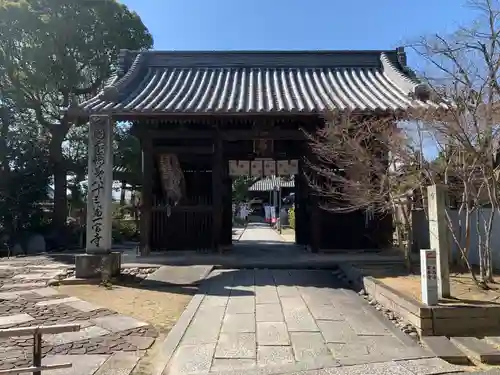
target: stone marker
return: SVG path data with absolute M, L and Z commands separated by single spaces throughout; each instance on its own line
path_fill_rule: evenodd
M 420 252 L 421 278 L 421 295 L 423 303 L 429 306 L 437 305 L 438 301 L 438 291 L 437 268 L 436 258 L 437 254 L 436 250 L 429 249 L 422 249 Z
M 424 345 L 429 349 L 438 357 L 448 362 L 459 365 L 466 365 L 470 363 L 470 362 L 466 354 L 465 354 L 453 344 L 450 341 L 447 337 L 443 336 L 424 336 L 421 340 Z
M 437 252 L 437 267 L 438 273 L 437 277 L 438 283 L 438 294 L 439 298 L 443 298 L 450 297 L 449 263 L 450 259 L 451 243 L 449 229 L 447 224 L 446 211 L 446 187 L 439 185 L 432 185 L 427 187 L 428 199 L 428 208 L 430 243 L 430 247 Z
M 500 352 L 492 346 L 486 342 L 474 337 L 452 337 L 450 340 L 452 343 L 465 352 L 472 358 L 486 364 L 500 364 Z

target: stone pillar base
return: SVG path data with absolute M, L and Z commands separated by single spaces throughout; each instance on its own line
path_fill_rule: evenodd
M 120 274 L 121 266 L 121 252 L 110 252 L 112 253 L 96 254 L 83 254 L 75 256 L 75 278 L 102 278 L 115 277 Z

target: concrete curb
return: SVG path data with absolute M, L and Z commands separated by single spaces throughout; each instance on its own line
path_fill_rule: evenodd
M 191 300 L 179 319 L 178 320 L 161 345 L 159 357 L 155 363 L 152 375 L 162 375 L 164 371 L 168 366 L 180 342 L 199 307 L 205 295 L 204 291 L 195 295 Z

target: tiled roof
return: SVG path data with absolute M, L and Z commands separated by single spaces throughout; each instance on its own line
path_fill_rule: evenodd
M 292 52 L 138 52 L 123 51 L 121 56 L 119 73 L 98 96 L 81 104 L 79 108 L 88 113 L 128 113 L 133 112 L 156 113 L 318 113 L 333 110 L 395 110 L 429 105 L 421 101 L 421 93 L 428 94 L 426 86 L 418 83 L 405 65 L 405 54 L 399 49 L 390 51 L 326 51 Z
M 282 188 L 294 188 L 294 179 L 292 178 L 288 180 L 278 177 L 272 177 L 267 177 L 263 179 L 256 181 L 249 189 L 249 191 L 273 191 L 277 185 Z

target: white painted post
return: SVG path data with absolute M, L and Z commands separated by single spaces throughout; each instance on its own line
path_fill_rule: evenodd
M 429 306 L 436 305 L 438 302 L 438 292 L 437 269 L 437 264 L 436 260 L 437 256 L 436 251 L 428 249 L 420 251 L 421 279 L 421 295 L 423 303 Z
M 89 126 L 88 163 L 88 188 L 87 211 L 86 250 L 87 254 L 106 254 L 111 252 L 112 242 L 112 207 L 113 159 L 112 141 L 113 135 L 112 122 L 110 116 L 91 116 Z
M 436 251 L 437 267 L 438 298 L 445 298 L 450 297 L 449 267 L 451 246 L 450 239 L 450 235 L 446 215 L 446 195 L 447 191 L 445 186 L 439 185 L 432 185 L 427 187 L 428 197 L 428 210 L 429 224 L 430 248 Z

